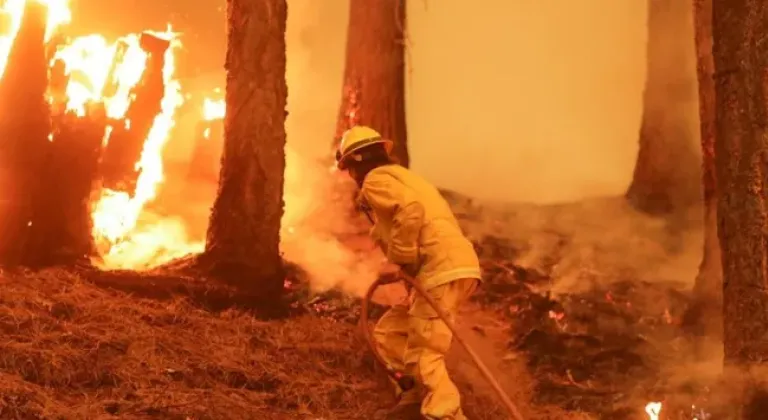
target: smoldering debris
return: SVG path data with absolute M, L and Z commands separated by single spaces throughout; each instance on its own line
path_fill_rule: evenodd
M 630 277 L 611 281 L 595 281 L 589 290 L 552 296 L 547 290 L 552 281 L 550 276 L 553 264 L 533 269 L 520 267 L 513 261 L 522 252 L 503 238 L 487 236 L 475 243 L 480 255 L 490 257 L 483 259 L 485 285 L 474 299 L 483 306 L 491 308 L 509 322 L 510 339 L 508 344 L 510 352 L 523 355 L 534 380 L 533 402 L 596 415 L 600 419 L 642 418 L 643 408 L 650 401 L 670 399 L 675 400 L 666 411 L 667 418 L 694 419 L 709 411 L 701 406 L 711 391 L 709 385 L 692 376 L 690 380 L 682 381 L 669 375 L 670 367 L 678 363 L 690 363 L 690 343 L 681 333 L 680 324 L 689 296 L 679 284 L 647 282 Z

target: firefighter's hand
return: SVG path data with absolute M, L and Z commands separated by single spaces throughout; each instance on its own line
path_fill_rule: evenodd
M 377 279 L 377 283 L 380 285 L 386 285 L 396 283 L 401 281 L 401 275 L 399 271 L 388 271 L 380 273 Z
M 404 265 L 400 266 L 400 276 L 407 276 L 413 278 L 417 277 L 418 271 L 418 266 L 414 264 L 412 265 Z

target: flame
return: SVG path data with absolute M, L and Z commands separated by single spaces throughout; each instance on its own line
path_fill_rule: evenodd
M 214 100 L 209 98 L 205 98 L 203 102 L 203 119 L 206 121 L 210 121 L 219 120 L 224 118 L 226 108 L 226 104 L 223 99 L 219 100 Z
M 174 125 L 176 112 L 183 102 L 180 84 L 174 77 L 175 68 L 174 49 L 170 47 L 165 54 L 165 65 L 163 71 L 165 90 L 160 113 L 156 118 L 144 143 L 140 159 L 135 166 L 140 172 L 134 193 L 102 189 L 92 211 L 94 239 L 101 248 L 103 263 L 106 267 L 139 268 L 149 266 L 148 261 L 157 264 L 202 249 L 202 243 L 189 244 L 184 235 L 178 235 L 179 229 L 169 228 L 162 220 L 151 226 L 138 226 L 146 204 L 156 198 L 158 187 L 164 179 L 163 170 L 162 151 Z M 116 68 L 117 91 L 113 97 L 102 99 L 111 118 L 123 117 L 128 108 L 131 90 L 141 78 L 147 56 L 140 47 L 138 35 L 132 35 L 121 40 L 127 47 L 122 63 Z M 96 81 L 86 97 L 96 97 L 103 88 L 99 73 L 88 80 Z M 174 35 L 169 29 L 161 36 L 175 41 Z M 82 101 L 77 101 L 78 110 L 82 110 Z M 116 48 L 112 47 L 107 54 L 113 54 Z
M 17 34 L 20 28 L 22 18 L 27 0 L 5 0 L 2 10 L 0 10 L 0 18 L 7 23 L 6 32 L 0 35 L 0 77 L 4 74 L 10 52 Z M 50 40 L 52 36 L 59 27 L 70 22 L 72 17 L 69 7 L 69 0 L 31 0 L 48 6 L 48 13 L 46 29 L 46 41 Z
M 662 410 L 663 406 L 662 402 L 649 402 L 645 407 L 645 411 L 649 417 L 649 420 L 660 420 L 660 414 Z
M 180 84 L 175 78 L 175 50 L 180 44 L 176 35 L 169 27 L 166 31 L 152 34 L 171 41 L 171 47 L 166 52 L 163 73 L 165 89 L 160 112 L 155 118 L 135 167 L 139 174 L 134 191 L 128 192 L 104 188 L 96 192 L 92 206 L 93 236 L 103 259 L 102 265 L 108 268 L 140 268 L 158 264 L 202 248 L 202 244 L 188 242 L 181 222 L 166 218 L 157 218 L 150 223 L 144 223 L 143 219 L 151 218 L 145 209 L 146 205 L 156 198 L 158 189 L 164 178 L 162 152 L 175 122 L 176 112 L 183 102 Z M 50 92 L 49 103 L 61 104 L 66 111 L 80 117 L 86 116 L 90 105 L 101 104 L 112 124 L 131 125 L 125 116 L 133 98 L 133 89 L 140 82 L 149 56 L 140 46 L 140 34 L 132 34 L 111 42 L 101 35 L 93 34 L 75 38 L 63 43 L 58 43 L 50 64 L 62 66 L 67 80 L 62 92 Z M 72 17 L 68 0 L 5 0 L 0 8 L 5 30 L 0 36 L 0 76 L 4 73 L 10 52 L 20 27 L 27 1 L 36 1 L 48 6 L 46 42 L 51 41 L 59 28 L 70 22 Z M 106 126 L 102 145 L 107 145 L 114 127 Z M 56 141 L 51 134 L 48 141 Z
M 67 110 L 75 113 L 79 116 L 85 116 L 86 105 L 90 103 L 104 103 L 108 118 L 117 119 L 123 118 L 130 104 L 131 98 L 131 90 L 140 80 L 146 64 L 147 54 L 139 45 L 139 35 L 132 34 L 110 44 L 102 35 L 88 35 L 74 39 L 68 44 L 59 48 L 54 55 L 53 61 L 59 60 L 65 64 L 65 72 L 70 78 L 66 87 Z M 108 97 L 104 97 L 104 91 L 110 75 L 110 69 L 116 61 L 112 83 L 116 86 L 115 93 Z M 126 46 L 123 57 L 118 57 L 118 45 Z M 167 52 L 166 60 L 170 57 Z

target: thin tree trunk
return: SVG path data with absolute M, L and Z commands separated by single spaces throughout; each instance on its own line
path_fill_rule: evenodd
M 287 5 L 285 0 L 227 0 L 228 44 L 226 63 L 227 76 L 226 93 L 225 139 L 218 193 L 212 211 L 205 252 L 201 259 L 217 276 L 237 282 L 241 285 L 274 296 L 283 290 L 283 266 L 279 251 L 280 227 L 283 210 L 283 195 L 286 135 L 284 123 L 286 117 L 287 89 L 285 77 L 286 63 L 285 37 Z
M 405 50 L 406 0 L 351 0 L 347 40 L 345 70 L 342 94 L 334 146 L 337 144 L 343 132 L 354 125 L 366 125 L 379 131 L 383 137 L 393 140 L 395 144 L 393 154 L 403 166 L 408 166 L 410 162 L 408 151 L 405 106 Z
M 713 0 L 713 51 L 715 68 L 716 108 L 715 160 L 718 196 L 718 234 L 722 251 L 723 289 L 724 352 L 726 365 L 749 366 L 768 362 L 768 296 L 768 240 L 766 236 L 768 197 L 768 140 L 766 103 L 768 98 L 768 2 L 761 0 Z
M 639 150 L 633 180 L 627 192 L 627 198 L 637 209 L 653 214 L 668 214 L 686 210 L 692 206 L 701 202 L 701 173 L 699 152 L 695 133 L 691 133 L 689 117 L 695 113 L 696 83 L 694 64 L 695 60 L 693 43 L 692 6 L 690 1 L 649 0 L 647 59 L 647 79 L 644 94 L 644 106 L 639 139 Z
M 40 187 L 39 173 L 47 148 L 50 129 L 50 117 L 45 95 L 48 82 L 48 68 L 44 40 L 47 17 L 47 6 L 37 2 L 26 2 L 23 19 L 0 84 L 0 239 L 0 265 L 16 265 L 25 263 L 29 257 L 26 253 L 36 251 L 29 246 L 28 241 Z
M 693 300 L 686 314 L 686 324 L 697 335 L 709 337 L 719 341 L 722 337 L 722 268 L 719 241 L 717 235 L 717 196 L 715 162 L 715 104 L 714 63 L 712 53 L 712 0 L 694 0 L 694 11 L 696 35 L 697 67 L 699 86 L 699 107 L 701 143 L 703 160 L 702 169 L 703 173 L 704 211 L 704 246 L 702 260 L 693 290 Z

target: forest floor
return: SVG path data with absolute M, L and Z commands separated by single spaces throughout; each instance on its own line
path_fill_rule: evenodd
M 195 278 L 167 278 L 157 274 L 110 273 L 78 268 L 0 272 L 0 419 L 98 419 L 102 418 L 225 419 L 368 419 L 374 411 L 393 403 L 386 381 L 378 372 L 356 328 L 360 302 L 333 292 L 310 297 L 299 278 L 287 283 L 294 304 L 288 314 L 257 313 L 248 309 L 248 299 L 227 288 L 207 285 Z M 644 419 L 644 404 L 675 394 L 678 402 L 668 408 L 669 418 L 694 418 L 717 370 L 692 359 L 678 328 L 701 251 L 698 230 L 672 231 L 667 224 L 635 214 L 619 200 L 597 200 L 565 206 L 476 206 L 470 201 L 453 198 L 457 212 L 479 248 L 487 282 L 464 311 L 460 325 L 528 419 Z M 465 396 L 466 412 L 474 420 L 498 420 L 506 417 L 482 379 L 457 348 L 449 363 Z

